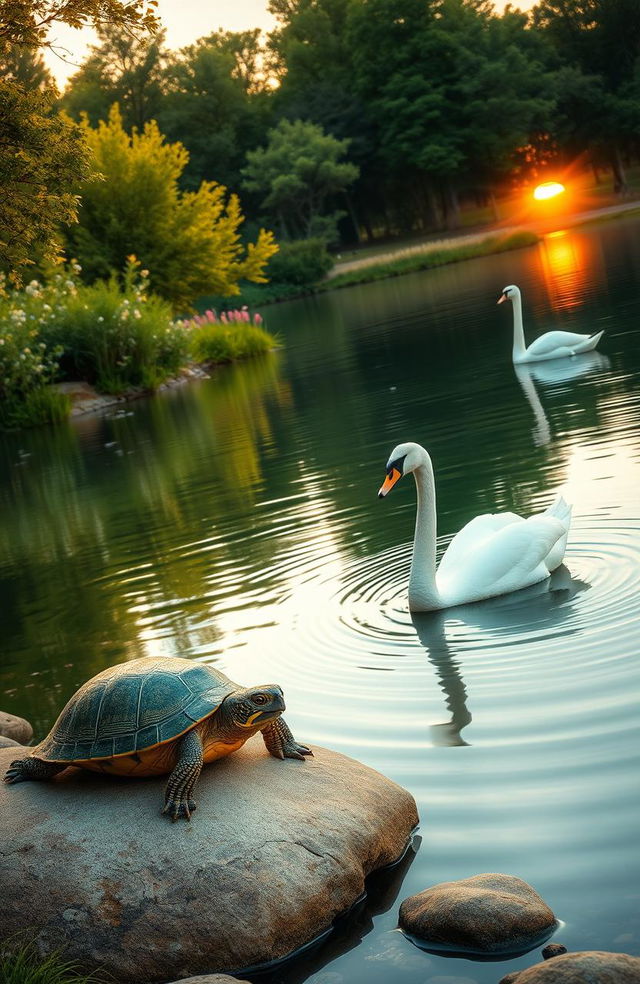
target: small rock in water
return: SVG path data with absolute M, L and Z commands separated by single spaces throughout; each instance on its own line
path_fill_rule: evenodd
M 486 873 L 457 881 L 438 884 L 403 901 L 400 910 L 400 925 L 410 936 L 432 948 L 444 947 L 470 953 L 483 954 L 525 951 L 539 944 L 541 937 L 548 936 L 556 923 L 553 912 L 531 886 L 517 877 L 496 873 Z
M 33 729 L 29 722 L 22 718 L 9 713 L 0 711 L 0 735 L 12 739 L 19 744 L 27 745 L 33 737 Z
M 20 743 L 6 736 L 0 735 L 0 748 L 17 747 L 23 747 Z
M 640 958 L 621 953 L 613 953 L 601 951 L 586 951 L 575 953 L 564 953 L 549 961 L 543 961 L 518 972 L 512 972 L 501 978 L 500 984 L 588 984 L 640 984 Z
M 542 953 L 543 958 L 547 960 L 565 953 L 567 952 L 567 948 L 563 944 L 557 943 L 551 943 L 543 948 Z

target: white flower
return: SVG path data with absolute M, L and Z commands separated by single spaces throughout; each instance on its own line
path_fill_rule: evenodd
M 102 316 L 98 316 L 98 322 L 104 322 L 104 317 Z
M 133 314 L 134 318 L 139 319 L 142 317 L 141 313 L 138 309 L 134 309 L 133 312 Z

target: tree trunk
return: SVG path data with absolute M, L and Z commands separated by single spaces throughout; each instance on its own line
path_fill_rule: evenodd
M 353 202 L 349 194 L 345 189 L 344 195 L 349 215 L 351 219 L 356 243 L 360 244 L 361 240 L 360 229 L 360 225 Z
M 610 162 L 613 174 L 613 190 L 616 195 L 624 196 L 628 192 L 628 187 L 619 148 L 615 144 L 610 151 Z

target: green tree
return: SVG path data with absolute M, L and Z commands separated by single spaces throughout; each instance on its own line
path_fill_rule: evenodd
M 245 187 L 262 195 L 262 208 L 276 222 L 285 238 L 305 238 L 319 235 L 329 242 L 334 239 L 339 212 L 326 213 L 327 201 L 346 189 L 359 176 L 356 165 L 339 161 L 347 151 L 348 141 L 340 141 L 324 133 L 318 125 L 301 121 L 281 120 L 277 126 L 269 132 L 267 146 L 247 153 L 247 165 L 243 170 Z
M 94 125 L 107 118 L 111 106 L 115 101 L 119 104 L 124 124 L 128 130 L 134 126 L 141 128 L 152 119 L 156 118 L 161 104 L 164 66 L 168 55 L 164 48 L 165 35 L 162 30 L 153 35 L 135 35 L 127 28 L 117 25 L 107 25 L 98 32 L 100 43 L 91 47 L 89 55 L 77 73 L 70 79 L 60 104 L 77 121 L 84 112 Z
M 581 142 L 607 157 L 614 176 L 614 190 L 619 193 L 626 192 L 626 181 L 621 151 L 635 143 L 640 132 L 640 109 L 637 80 L 640 75 L 640 19 L 637 0 L 542 0 L 534 9 L 534 21 L 554 49 L 558 62 L 557 95 L 560 113 L 560 138 L 570 145 Z
M 69 231 L 68 242 L 70 251 L 78 258 L 88 279 L 95 279 L 123 269 L 129 255 L 134 254 L 149 271 L 152 290 L 171 302 L 176 310 L 185 310 L 199 295 L 210 294 L 229 296 L 239 293 L 238 281 L 244 279 L 264 283 L 263 270 L 269 258 L 277 249 L 271 233 L 261 230 L 255 243 L 242 246 L 239 230 L 243 220 L 237 195 L 227 196 L 225 187 L 213 182 L 204 182 L 196 192 L 180 192 L 179 180 L 188 160 L 188 152 L 178 143 L 168 144 L 155 122 L 148 123 L 141 132 L 134 129 L 131 137 L 125 132 L 117 105 L 110 112 L 108 122 L 101 122 L 95 130 L 85 121 L 83 129 L 93 157 L 94 175 L 80 187 L 82 202 L 78 224 Z
M 183 49 L 169 63 L 165 76 L 166 94 L 157 117 L 160 127 L 170 140 L 178 140 L 189 150 L 189 162 L 183 178 L 184 187 L 196 188 L 202 180 L 216 180 L 237 191 L 239 173 L 247 150 L 257 146 L 267 129 L 268 99 L 259 82 L 259 31 L 249 32 L 221 32 L 208 36 Z
M 58 92 L 53 86 L 42 87 L 42 78 L 13 76 L 5 71 L 0 77 L 0 180 L 3 192 L 3 206 L 0 212 L 0 266 L 18 283 L 22 272 L 36 254 L 55 255 L 57 251 L 57 229 L 60 222 L 74 222 L 78 203 L 73 188 L 88 170 L 88 156 L 83 147 L 80 130 L 70 122 L 52 114 L 51 109 Z M 158 27 L 154 0 L 64 0 L 4 0 L 0 6 L 0 47 L 11 50 L 15 63 L 44 46 L 51 46 L 46 33 L 55 22 L 62 22 L 74 27 L 115 23 L 134 28 L 153 30 Z

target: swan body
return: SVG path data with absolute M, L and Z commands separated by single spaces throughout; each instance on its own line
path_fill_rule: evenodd
M 434 611 L 510 593 L 544 580 L 563 561 L 572 511 L 560 496 L 543 512 L 526 519 L 510 512 L 477 516 L 459 531 L 449 545 L 436 571 L 436 510 L 433 466 L 427 451 L 414 442 L 397 445 L 392 452 L 386 466 L 387 476 L 378 494 L 383 498 L 403 475 L 413 473 L 417 491 L 417 513 L 409 587 L 409 607 L 411 611 Z
M 513 304 L 514 327 L 512 357 L 515 364 L 570 357 L 594 349 L 605 331 L 589 335 L 557 330 L 547 332 L 533 341 L 528 347 L 525 345 L 522 312 L 521 292 L 516 285 L 509 285 L 504 288 L 497 304 L 509 299 Z

